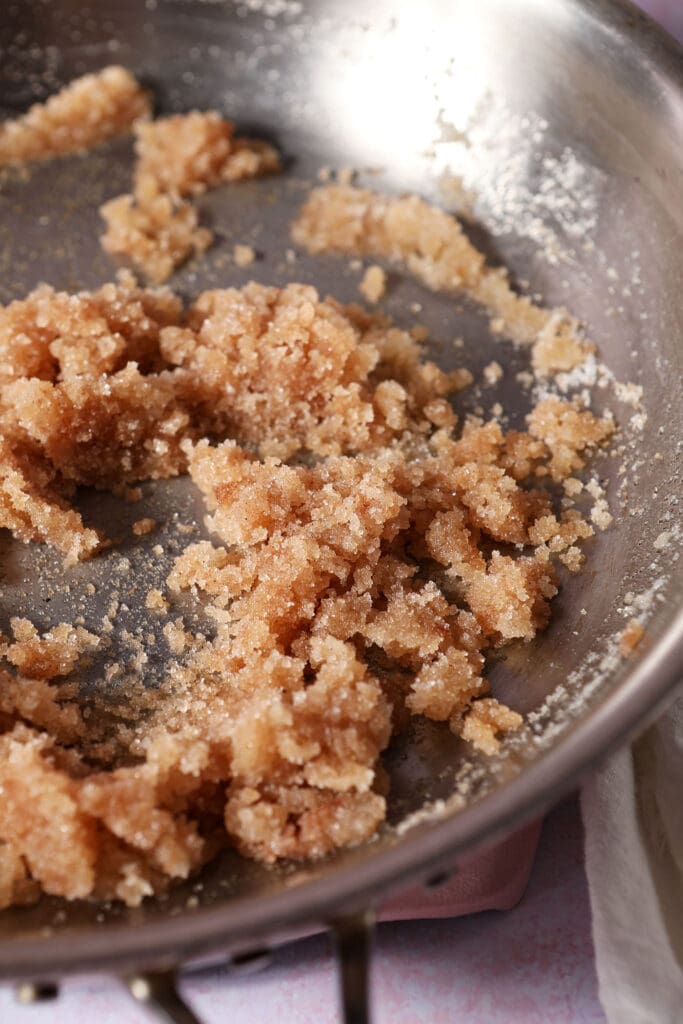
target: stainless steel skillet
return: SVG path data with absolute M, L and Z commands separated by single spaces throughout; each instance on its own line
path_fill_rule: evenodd
M 412 189 L 448 204 L 438 182 L 444 170 L 463 175 L 478 194 L 479 239 L 548 302 L 565 303 L 584 319 L 616 378 L 643 385 L 646 421 L 627 403 L 615 406 L 623 432 L 625 472 L 607 461 L 598 466 L 618 515 L 615 527 L 595 541 L 587 572 L 565 583 L 551 628 L 539 644 L 515 651 L 493 669 L 496 691 L 532 716 L 533 727 L 499 760 L 462 769 L 462 748 L 438 729 L 424 730 L 386 757 L 392 780 L 391 826 L 371 844 L 320 864 L 275 872 L 227 855 L 200 880 L 136 911 L 45 901 L 36 908 L 0 914 L 0 978 L 52 981 L 73 972 L 104 971 L 131 978 L 138 995 L 169 1004 L 169 1013 L 187 1021 L 172 994 L 172 973 L 179 964 L 249 954 L 320 924 L 335 924 L 346 956 L 362 953 L 366 914 L 389 890 L 409 881 L 425 881 L 551 804 L 611 749 L 645 726 L 670 697 L 683 669 L 679 514 L 683 360 L 683 61 L 680 50 L 626 3 L 609 0 L 479 0 L 300 2 L 293 0 L 123 0 L 22 2 L 6 5 L 0 25 L 0 108 L 9 116 L 86 70 L 114 61 L 128 66 L 153 86 L 162 112 L 215 107 L 235 118 L 242 129 L 274 138 L 288 159 L 285 177 L 210 193 L 201 203 L 221 242 L 203 262 L 180 273 L 176 283 L 188 295 L 215 283 L 304 279 L 344 299 L 356 299 L 357 279 L 338 258 L 287 262 L 288 224 L 321 165 L 372 169 L 366 179 L 383 188 Z M 128 187 L 131 147 L 124 139 L 90 155 L 38 166 L 25 181 L 7 177 L 0 190 L 0 301 L 8 301 L 42 280 L 73 290 L 111 277 L 111 266 L 98 249 L 98 204 Z M 458 333 L 471 340 L 458 359 L 478 371 L 494 358 L 522 371 L 524 359 L 489 336 L 479 312 L 395 275 L 386 308 L 398 321 L 413 323 L 417 302 L 444 364 L 455 356 L 447 342 Z M 23 604 L 35 618 L 55 621 L 56 604 L 42 600 L 62 570 L 47 554 L 39 561 L 3 540 L 2 618 Z M 632 612 L 648 618 L 648 641 L 631 661 L 610 657 L 610 643 Z M 181 481 L 149 497 L 150 507 L 191 509 L 192 496 Z M 247 273 L 224 259 L 234 242 L 251 240 L 262 259 Z M 346 969 L 349 995 L 360 998 L 363 971 L 358 957 Z M 409 828 L 396 828 L 407 816 L 440 799 L 447 803 Z M 128 512 L 94 503 L 92 514 L 117 521 Z M 503 386 L 501 401 L 513 407 L 517 388 Z M 105 592 L 112 565 L 98 568 Z M 465 803 L 447 799 L 456 789 L 466 793 Z M 363 1019 L 359 1003 L 348 1019 Z

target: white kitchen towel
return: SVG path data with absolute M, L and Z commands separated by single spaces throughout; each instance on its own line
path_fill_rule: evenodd
M 671 709 L 634 744 L 616 754 L 584 787 L 581 800 L 586 837 L 586 865 L 590 894 L 600 999 L 610 1024 L 680 1024 L 683 1020 L 683 687 Z

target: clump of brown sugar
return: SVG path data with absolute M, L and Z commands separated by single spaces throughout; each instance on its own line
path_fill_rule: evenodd
M 30 446 L 18 438 L 9 439 L 0 435 L 0 527 L 7 529 L 16 537 L 24 542 L 37 541 L 51 543 L 64 553 L 66 565 L 88 558 L 100 547 L 102 539 L 96 530 L 86 527 L 77 511 L 69 505 L 58 483 L 56 470 Z
M 9 645 L 5 653 L 6 659 L 22 673 L 30 677 L 40 679 L 52 679 L 58 676 L 66 676 L 73 670 L 83 653 L 97 648 L 100 642 L 98 638 L 81 627 L 75 627 L 66 623 L 59 624 L 41 637 L 33 624 L 27 619 L 13 617 L 10 623 L 15 641 Z
M 145 536 L 153 532 L 157 525 L 157 521 L 155 519 L 148 517 L 144 517 L 132 523 L 132 532 L 139 537 Z
M 532 362 L 538 373 L 545 374 L 569 370 L 582 363 L 593 348 L 581 337 L 578 322 L 564 310 L 545 310 L 512 290 L 504 268 L 487 268 L 483 254 L 473 246 L 454 217 L 414 195 L 390 197 L 352 186 L 335 184 L 313 189 L 292 228 L 293 241 L 314 253 L 333 251 L 379 257 L 402 263 L 432 290 L 466 291 L 490 311 L 493 331 L 504 332 L 518 343 L 532 346 Z
M 94 74 L 88 74 L 75 80 L 44 102 L 33 105 L 26 114 L 14 120 L 5 121 L 0 127 L 0 165 L 42 160 L 91 148 L 113 137 L 128 132 L 134 124 L 150 117 L 150 101 L 147 93 L 127 70 L 118 66 L 109 66 Z
M 359 285 L 359 290 L 363 296 L 368 302 L 377 303 L 384 295 L 386 287 L 386 276 L 384 270 L 376 264 L 367 268 Z
M 552 455 L 547 468 L 554 480 L 560 483 L 585 466 L 585 454 L 607 440 L 614 432 L 614 423 L 610 416 L 597 418 L 587 410 L 583 410 L 579 401 L 567 402 L 554 396 L 539 401 L 527 418 L 530 436 L 542 440 Z
M 197 195 L 223 183 L 251 179 L 280 171 L 280 160 L 277 152 L 269 143 L 235 135 L 235 125 L 215 111 L 193 111 L 186 114 L 173 115 L 135 126 L 135 146 L 137 161 L 135 171 L 135 191 L 146 187 L 151 179 L 159 192 L 179 196 Z
M 108 227 L 101 239 L 103 248 L 112 255 L 129 259 L 151 282 L 160 283 L 167 279 L 175 268 L 192 256 L 201 254 L 212 244 L 213 234 L 207 227 L 200 227 L 198 209 L 182 197 L 197 195 L 224 182 L 234 182 L 277 172 L 280 167 L 279 155 L 267 142 L 234 136 L 234 124 L 213 111 L 205 112 L 194 111 L 187 114 L 174 115 L 137 125 L 135 131 L 136 166 L 132 193 L 117 197 L 102 205 L 100 212 Z
M 0 308 L 0 387 L 22 377 L 54 382 L 85 376 L 95 377 L 120 371 L 133 361 L 144 375 L 162 368 L 163 362 L 159 354 L 159 333 L 164 327 L 180 323 L 183 311 L 181 300 L 168 289 L 145 289 L 138 287 L 132 275 L 121 272 L 116 283 L 108 283 L 93 292 L 65 293 L 42 284 L 24 298 Z
M 128 258 L 135 267 L 143 271 L 147 279 L 154 283 L 162 283 L 173 273 L 174 269 L 191 257 L 205 252 L 213 242 L 213 234 L 208 228 L 200 227 L 198 211 L 191 203 L 164 193 L 143 197 L 137 195 L 123 194 L 102 205 L 100 213 L 106 224 L 106 230 L 101 239 L 102 248 L 112 256 Z
M 71 561 L 89 557 L 102 543 L 97 532 L 84 526 L 79 514 L 68 503 L 75 483 L 121 490 L 127 481 L 175 474 L 186 464 L 178 443 L 188 435 L 188 417 L 175 396 L 175 383 L 159 351 L 161 330 L 181 320 L 182 304 L 167 290 L 140 290 L 130 276 L 123 274 L 117 285 L 109 284 L 94 292 L 71 295 L 42 286 L 25 298 L 0 309 L 0 524 L 24 540 L 42 540 L 59 547 Z
M 189 431 L 189 418 L 176 397 L 176 380 L 171 372 L 143 375 L 134 363 L 115 373 L 94 378 L 77 377 L 55 383 L 34 379 L 20 379 L 8 385 L 2 391 L 8 436 L 27 439 L 40 458 L 44 458 L 65 483 L 117 490 L 126 482 L 175 476 L 185 463 L 179 444 Z
M 318 856 L 370 837 L 384 819 L 387 804 L 378 777 L 379 759 L 393 732 L 413 714 L 443 722 L 485 754 L 496 753 L 501 735 L 520 726 L 520 716 L 492 696 L 486 674 L 486 652 L 517 640 L 529 641 L 547 624 L 557 584 L 553 563 L 593 533 L 575 509 L 557 513 L 545 480 L 561 480 L 578 470 L 614 427 L 571 401 L 547 400 L 530 413 L 529 431 L 503 431 L 498 422 L 460 421 L 447 399 L 468 380 L 424 360 L 418 341 L 384 317 L 322 298 L 308 285 L 205 291 L 186 311 L 170 291 L 140 289 L 126 276 L 96 292 L 70 296 L 44 288 L 0 311 L 0 444 L 0 521 L 22 539 L 46 539 L 73 557 L 87 556 L 102 539 L 86 528 L 68 501 L 76 483 L 112 490 L 188 470 L 205 501 L 212 538 L 187 545 L 168 577 L 166 591 L 148 590 L 145 605 L 167 619 L 161 632 L 174 658 L 162 687 L 153 696 L 131 695 L 125 726 L 104 739 L 96 715 L 85 715 L 74 677 L 64 675 L 92 645 L 92 637 L 61 625 L 42 637 L 26 622 L 17 622 L 0 694 L 0 899 L 20 903 L 39 889 L 69 898 L 110 898 L 133 905 L 197 869 L 227 842 L 260 861 Z M 212 640 L 191 631 L 171 608 L 180 592 L 190 590 L 216 627 Z M 144 668 L 144 642 L 134 637 L 138 663 Z
M 641 643 L 645 635 L 645 630 L 642 624 L 636 619 L 631 618 L 622 632 L 619 643 L 619 651 L 622 657 L 628 657 L 632 655 L 636 649 Z
M 408 334 L 354 307 L 343 307 L 332 299 L 321 299 L 314 288 L 294 283 L 281 290 L 250 283 L 245 288 L 204 292 L 189 308 L 184 327 L 162 331 L 161 352 L 168 362 L 184 372 L 178 376 L 179 392 L 213 430 L 258 446 L 261 453 L 286 458 L 303 448 L 321 455 L 363 451 L 386 443 L 403 432 L 428 433 L 433 425 L 429 415 L 439 416 L 440 405 L 429 407 L 457 389 L 457 380 L 421 358 L 420 347 Z
M 256 258 L 256 254 L 254 250 L 251 246 L 243 244 L 235 244 L 233 251 L 233 258 L 236 265 L 240 267 L 245 268 L 252 265 Z
M 145 604 L 148 609 L 161 613 L 165 613 L 168 609 L 169 606 L 168 602 L 160 590 L 156 588 L 151 588 L 148 592 L 146 596 Z
M 522 717 L 518 714 L 496 701 L 489 698 L 484 698 L 475 702 L 463 725 L 462 734 L 463 738 L 471 742 L 485 753 L 495 753 L 499 746 L 498 735 L 517 728 L 522 724 Z

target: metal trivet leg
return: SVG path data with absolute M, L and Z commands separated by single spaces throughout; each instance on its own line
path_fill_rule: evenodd
M 342 1017 L 343 1024 L 371 1024 L 369 993 L 370 961 L 375 920 L 374 912 L 369 911 L 336 919 L 332 924 L 332 932 L 338 963 Z
M 138 1001 L 146 1006 L 161 1024 L 201 1024 L 199 1019 L 185 1002 L 179 993 L 177 986 L 177 977 L 174 971 L 151 972 L 129 976 L 123 979 L 132 996 Z

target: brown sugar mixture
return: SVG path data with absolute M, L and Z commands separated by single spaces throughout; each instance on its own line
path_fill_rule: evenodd
M 520 725 L 521 717 L 486 694 L 485 651 L 518 639 L 529 640 L 547 623 L 557 586 L 552 561 L 593 532 L 575 509 L 556 516 L 550 494 L 538 484 L 574 473 L 613 430 L 612 422 L 556 398 L 544 399 L 530 414 L 528 432 L 504 431 L 494 422 L 459 422 L 447 398 L 459 381 L 423 359 L 417 341 L 381 316 L 323 299 L 308 285 L 204 292 L 186 311 L 170 291 L 140 289 L 125 275 L 118 284 L 71 297 L 43 286 L 1 313 L 2 523 L 19 538 L 51 542 L 71 560 L 90 556 L 102 540 L 68 503 L 75 483 L 110 489 L 188 471 L 205 498 L 213 540 L 189 544 L 175 564 L 165 593 L 150 591 L 147 604 L 165 615 L 182 589 L 204 601 L 217 627 L 213 640 L 200 642 L 170 620 L 164 630 L 172 651 L 183 654 L 146 711 L 93 759 L 97 728 L 81 711 L 76 687 L 65 677 L 99 638 L 63 623 L 42 638 L 26 620 L 13 621 L 14 639 L 6 645 L 0 708 L 0 829 L 4 902 L 20 902 L 39 890 L 70 897 L 118 898 L 132 904 L 193 871 L 227 841 L 258 860 L 313 857 L 369 837 L 385 817 L 385 797 L 376 786 L 377 760 L 406 713 L 442 721 L 487 754 L 497 750 L 499 735 Z
M 221 184 L 255 178 L 279 171 L 281 162 L 275 149 L 265 141 L 235 136 L 235 125 L 215 111 L 173 115 L 152 121 L 149 95 L 125 68 L 112 66 L 74 81 L 43 103 L 35 104 L 24 116 L 0 124 L 0 166 L 44 160 L 57 156 L 87 150 L 111 138 L 134 131 L 136 162 L 132 192 L 111 199 L 99 209 L 107 228 L 101 240 L 105 252 L 128 261 L 152 283 L 162 283 L 186 260 L 205 251 L 213 242 L 213 233 L 200 225 L 198 211 L 185 197 L 198 195 Z
M 108 227 L 102 238 L 102 247 L 111 255 L 125 257 L 152 282 L 160 283 L 166 280 L 176 268 L 190 258 L 206 251 L 212 243 L 213 235 L 210 229 L 199 226 L 198 211 L 192 204 L 168 194 L 153 192 L 144 196 L 124 194 L 104 203 L 99 210 Z
M 425 358 L 419 340 L 380 313 L 343 305 L 304 284 L 205 291 L 186 308 L 169 288 L 143 288 L 124 272 L 115 283 L 71 296 L 44 285 L 0 310 L 0 524 L 21 541 L 48 543 L 63 552 L 67 564 L 90 558 L 111 541 L 86 524 L 72 502 L 78 485 L 125 494 L 134 484 L 188 473 L 204 499 L 210 540 L 187 537 L 163 588 L 149 587 L 144 604 L 159 619 L 171 658 L 160 688 L 131 687 L 123 708 L 108 705 L 104 686 L 95 707 L 79 689 L 79 675 L 108 637 L 65 622 L 42 634 L 26 618 L 14 617 L 0 650 L 0 907 L 32 901 L 42 892 L 69 898 L 119 899 L 132 906 L 194 872 L 228 843 L 261 862 L 317 857 L 371 837 L 386 816 L 386 793 L 379 760 L 391 737 L 417 715 L 440 722 L 486 755 L 496 754 L 503 735 L 519 727 L 522 716 L 494 699 L 487 680 L 487 653 L 515 641 L 529 641 L 548 624 L 557 587 L 556 559 L 577 571 L 593 527 L 572 504 L 579 472 L 614 431 L 613 421 L 567 400 L 545 396 L 530 411 L 525 430 L 504 430 L 496 420 L 459 419 L 450 400 L 472 377 L 465 371 L 445 373 Z M 590 350 L 569 314 L 544 310 L 513 292 L 503 272 L 488 269 L 455 220 L 413 196 L 394 200 L 344 185 L 314 191 L 294 228 L 295 240 L 316 252 L 331 249 L 401 262 L 432 288 L 470 291 L 520 344 L 529 344 L 539 375 L 576 366 Z M 149 228 L 147 200 L 168 201 L 169 218 L 184 218 L 184 198 L 216 184 L 276 169 L 277 157 L 268 146 L 234 138 L 231 126 L 216 115 L 192 114 L 138 125 L 135 192 L 118 209 L 129 255 L 146 239 L 142 262 L 161 278 L 183 249 L 182 233 L 160 214 L 161 229 Z M 189 595 L 213 628 L 209 636 L 187 628 L 178 610 Z M 384 290 L 384 273 L 377 267 L 364 290 L 374 303 Z M 154 544 L 158 523 L 141 517 L 131 529 Z
M 632 618 L 626 625 L 623 631 L 620 639 L 619 648 L 620 654 L 624 657 L 631 656 L 644 639 L 645 635 L 645 630 L 642 624 L 636 619 Z
M 223 119 L 216 111 L 195 112 L 171 116 L 135 125 L 136 163 L 133 192 L 113 199 L 103 205 L 100 212 L 108 228 L 102 238 L 102 247 L 110 254 L 127 259 L 152 282 L 161 283 L 169 277 L 175 268 L 191 256 L 201 254 L 211 245 L 214 237 L 208 228 L 200 227 L 196 208 L 183 197 L 197 195 L 226 182 L 235 182 L 277 172 L 280 167 L 279 155 L 267 142 L 234 136 L 234 123 Z
M 152 122 L 138 124 L 135 128 L 137 164 L 135 172 L 135 191 L 152 179 L 160 192 L 183 196 L 200 194 L 223 183 L 244 180 L 279 171 L 280 161 L 277 153 L 271 145 L 260 140 L 235 136 L 235 125 L 214 111 L 202 112 L 194 111 L 187 114 L 171 115 Z
M 149 97 L 132 75 L 122 67 L 110 66 L 97 73 L 86 75 L 74 81 L 42 104 L 36 104 L 24 115 L 14 120 L 4 121 L 0 126 L 0 165 L 17 164 L 28 161 L 43 160 L 57 156 L 86 150 L 116 136 L 127 133 L 133 124 L 149 117 L 151 109 Z
M 292 230 L 294 241 L 313 253 L 332 251 L 373 256 L 402 263 L 428 287 L 437 290 L 466 292 L 488 309 L 492 319 L 492 329 L 521 344 L 532 346 L 532 361 L 535 371 L 548 374 L 572 369 L 584 361 L 592 347 L 582 338 L 578 322 L 564 310 L 548 310 L 535 305 L 530 299 L 513 292 L 504 268 L 488 269 L 482 254 L 470 242 L 456 219 L 414 195 L 393 197 L 375 193 L 349 185 L 334 184 L 318 188 L 312 192 Z

